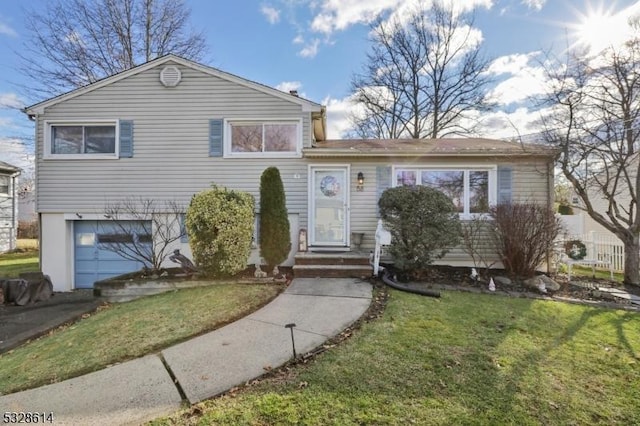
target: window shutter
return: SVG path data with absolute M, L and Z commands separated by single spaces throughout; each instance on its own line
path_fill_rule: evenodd
M 223 119 L 211 119 L 209 125 L 209 156 L 214 157 L 221 157 L 223 154 Z
M 120 151 L 119 156 L 121 157 L 128 158 L 133 157 L 133 121 L 127 120 L 120 120 L 119 126 Z
M 497 185 L 498 193 L 498 204 L 507 204 L 511 203 L 512 199 L 512 168 L 507 166 L 499 166 L 497 171 L 498 179 Z
M 376 169 L 377 194 L 376 203 L 376 207 L 377 217 L 380 217 L 380 213 L 378 205 L 378 202 L 383 192 L 387 189 L 391 187 L 392 181 L 392 168 L 389 166 L 377 166 Z
M 188 243 L 189 241 L 188 235 L 186 231 L 186 227 L 185 223 L 186 219 L 186 214 L 180 214 L 180 230 L 181 234 L 182 234 L 180 239 L 181 243 Z

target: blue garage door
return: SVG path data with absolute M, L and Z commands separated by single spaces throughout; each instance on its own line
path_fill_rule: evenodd
M 149 222 L 133 221 L 124 221 L 118 225 L 111 221 L 75 221 L 74 226 L 75 254 L 75 288 L 92 288 L 95 281 L 104 279 L 141 269 L 144 265 L 138 261 L 128 259 L 112 249 L 117 246 L 126 250 L 126 245 L 133 246 L 134 240 L 141 247 L 147 250 L 151 250 L 151 237 L 146 230 L 152 229 Z

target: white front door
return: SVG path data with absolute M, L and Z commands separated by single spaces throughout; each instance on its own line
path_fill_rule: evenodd
M 348 235 L 349 219 L 349 166 L 310 166 L 310 246 L 349 247 Z

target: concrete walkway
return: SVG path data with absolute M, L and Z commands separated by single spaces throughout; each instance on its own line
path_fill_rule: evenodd
M 277 368 L 292 358 L 291 333 L 284 325 L 295 322 L 294 335 L 297 354 L 302 354 L 320 345 L 358 319 L 368 308 L 372 295 L 371 285 L 363 281 L 351 279 L 295 279 L 286 291 L 265 307 L 242 319 L 217 330 L 152 355 L 113 366 L 94 373 L 39 388 L 0 397 L 0 406 L 3 412 L 24 412 L 53 413 L 55 425 L 103 425 L 138 424 L 179 410 L 182 402 L 181 391 L 190 404 L 209 398 L 261 375 L 271 368 Z

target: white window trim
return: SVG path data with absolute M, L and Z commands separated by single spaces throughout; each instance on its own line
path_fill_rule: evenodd
M 223 153 L 223 158 L 302 158 L 303 133 L 302 119 L 271 119 L 239 118 L 229 118 L 224 120 L 223 142 L 224 146 Z M 232 152 L 231 139 L 232 131 L 231 127 L 233 123 L 248 124 L 296 124 L 296 133 L 297 139 L 295 152 Z
M 462 166 L 460 165 L 446 164 L 430 166 L 416 166 L 408 164 L 406 165 L 392 165 L 392 188 L 397 186 L 397 170 L 408 171 L 415 171 L 418 173 L 422 171 L 464 171 L 464 207 L 465 211 L 459 214 L 460 219 L 465 220 L 469 220 L 478 217 L 482 217 L 487 215 L 487 213 L 468 213 L 469 203 L 469 176 L 468 172 L 475 171 L 489 171 L 489 176 L 488 189 L 489 207 L 497 205 L 497 165 L 476 164 L 471 164 Z
M 0 197 L 5 197 L 3 198 L 11 197 L 12 195 L 12 184 L 14 180 L 11 175 L 6 175 L 2 174 L 4 175 L 0 175 L 0 181 L 3 181 L 5 178 L 7 182 L 7 192 L 0 192 Z M 5 185 L 0 185 L 3 186 Z
M 49 120 L 44 122 L 44 159 L 49 160 L 53 160 L 57 159 L 64 160 L 80 160 L 103 159 L 118 159 L 120 146 L 119 124 L 119 120 L 115 119 L 103 120 L 88 120 Z M 52 146 L 52 126 L 90 126 L 93 125 L 114 125 L 115 129 L 115 153 L 72 154 L 54 154 L 51 152 Z

